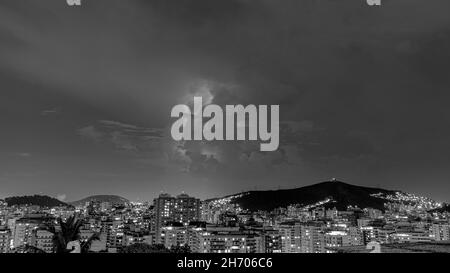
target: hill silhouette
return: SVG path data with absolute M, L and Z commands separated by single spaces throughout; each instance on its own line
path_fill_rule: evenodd
M 99 202 L 108 202 L 114 205 L 122 205 L 129 202 L 130 201 L 120 196 L 114 195 L 93 195 L 74 202 L 70 202 L 71 205 L 76 206 L 84 205 L 87 202 L 92 202 L 90 201 Z
M 70 205 L 55 198 L 43 195 L 33 195 L 31 196 L 17 196 L 9 197 L 5 198 L 5 202 L 10 206 L 19 205 L 35 205 L 43 207 L 51 207 L 66 206 L 70 206 Z
M 372 208 L 384 210 L 384 204 L 386 200 L 371 195 L 374 194 L 395 194 L 396 191 L 352 185 L 338 181 L 324 182 L 299 188 L 291 189 L 274 190 L 266 191 L 252 191 L 246 192 L 233 198 L 232 202 L 240 205 L 242 208 L 254 211 L 260 210 L 269 211 L 279 207 L 286 207 L 292 204 L 297 204 L 305 206 L 317 203 L 327 199 L 333 200 L 323 205 L 326 207 L 335 207 L 340 210 L 344 210 L 349 206 L 357 206 L 360 208 Z

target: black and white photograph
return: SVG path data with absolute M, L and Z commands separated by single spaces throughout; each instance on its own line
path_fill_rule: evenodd
M 450 0 L 0 0 L 0 263 L 5 257 L 20 256 L 23 262 L 29 257 L 74 253 L 113 260 L 122 255 L 130 256 L 146 254 L 157 263 L 160 256 L 177 257 L 169 262 L 171 268 L 213 271 L 222 267 L 230 269 L 267 269 L 281 264 L 277 257 L 292 260 L 319 255 L 323 259 L 343 254 L 400 253 L 450 253 Z

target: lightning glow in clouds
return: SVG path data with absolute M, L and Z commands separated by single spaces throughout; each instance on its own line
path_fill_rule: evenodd
M 180 118 L 173 123 L 171 130 L 172 138 L 177 141 L 186 140 L 205 140 L 209 141 L 218 140 L 236 140 L 240 141 L 247 140 L 254 141 L 258 140 L 258 135 L 260 141 L 265 142 L 260 144 L 260 151 L 274 151 L 278 149 L 279 143 L 279 105 L 271 105 L 270 112 L 271 125 L 268 129 L 268 105 L 262 105 L 257 106 L 253 105 L 225 105 L 225 128 L 224 125 L 224 112 L 220 106 L 213 104 L 208 105 L 203 109 L 202 97 L 194 97 L 194 108 L 192 113 L 188 105 L 180 104 L 173 107 L 170 116 Z M 210 118 L 204 125 L 203 118 Z

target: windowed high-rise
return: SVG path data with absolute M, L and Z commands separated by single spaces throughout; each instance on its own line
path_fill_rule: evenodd
M 196 221 L 200 221 L 200 200 L 183 193 L 177 196 L 178 197 L 173 197 L 168 194 L 162 194 L 154 200 L 155 222 L 156 243 L 161 243 L 161 227 L 165 226 L 168 223 L 173 222 L 177 222 L 186 225 L 190 222 Z
M 11 232 L 7 227 L 0 226 L 0 253 L 8 253 L 10 248 Z

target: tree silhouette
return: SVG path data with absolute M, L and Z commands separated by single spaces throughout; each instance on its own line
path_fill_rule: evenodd
M 13 253 L 29 253 L 40 254 L 44 254 L 47 253 L 43 250 L 34 246 L 28 245 L 23 245 L 18 247 L 13 250 Z
M 179 245 L 175 245 L 177 246 L 173 246 L 170 248 L 170 252 L 173 253 L 191 253 L 191 249 L 190 249 L 189 245 L 185 245 L 181 246 Z
M 80 229 L 82 225 L 82 221 L 75 216 L 71 216 L 65 221 L 58 217 L 58 223 L 60 228 L 61 229 L 57 231 L 54 225 L 49 226 L 48 230 L 54 234 L 53 238 L 53 242 L 54 248 L 56 253 L 68 253 L 72 251 L 71 249 L 67 249 L 67 245 L 71 242 L 80 240 Z M 86 241 L 80 242 L 80 249 L 81 253 L 89 252 L 90 247 L 93 241 L 100 239 L 98 233 L 93 233 Z
M 170 253 L 169 249 L 167 249 L 164 245 L 160 244 L 151 245 L 144 243 L 136 243 L 122 249 L 122 253 Z

